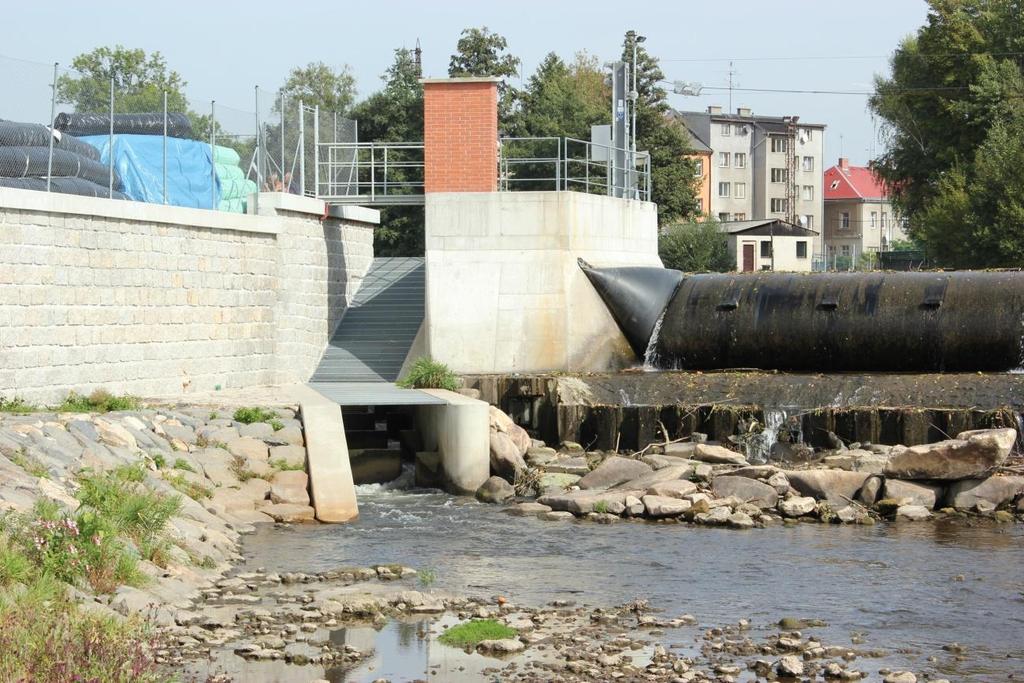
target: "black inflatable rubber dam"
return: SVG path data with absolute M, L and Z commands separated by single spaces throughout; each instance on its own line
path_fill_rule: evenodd
M 1005 371 L 1021 367 L 1024 332 L 1024 273 L 1016 271 L 825 273 L 689 274 L 667 269 L 644 267 L 595 268 L 580 259 L 580 265 L 608 307 L 638 357 L 654 368 L 681 370 L 747 368 L 828 372 L 855 371 L 920 372 Z

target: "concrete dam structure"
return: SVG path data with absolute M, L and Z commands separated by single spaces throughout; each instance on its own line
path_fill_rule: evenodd
M 701 370 L 735 368 L 827 372 L 875 371 L 896 372 L 928 372 L 1007 371 L 1021 366 L 1024 331 L 1024 273 L 1007 271 L 907 272 L 794 274 L 781 273 L 688 275 L 674 270 L 644 267 L 595 268 L 580 259 L 580 265 L 608 307 L 638 357 L 650 367 L 660 369 Z

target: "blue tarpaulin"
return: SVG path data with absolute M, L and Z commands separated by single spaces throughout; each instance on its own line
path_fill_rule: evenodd
M 211 196 L 212 170 L 212 159 L 209 143 L 177 138 L 167 138 L 167 203 L 171 205 L 207 209 L 216 208 L 220 201 L 220 187 L 216 188 L 215 196 Z M 163 204 L 163 136 L 115 134 L 113 142 L 115 167 L 121 178 L 124 193 L 132 200 Z M 109 135 L 94 135 L 79 138 L 100 150 L 101 163 L 109 164 Z

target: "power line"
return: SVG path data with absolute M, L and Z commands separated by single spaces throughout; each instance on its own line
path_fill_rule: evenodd
M 822 61 L 855 60 L 887 59 L 893 56 L 891 53 L 886 55 L 838 55 L 816 56 L 775 56 L 753 57 L 721 57 L 699 58 L 660 58 L 660 62 L 715 62 L 760 61 Z M 955 57 L 986 56 L 1024 56 L 1024 51 L 980 51 L 978 52 L 941 53 L 918 53 L 904 52 L 901 56 L 926 59 L 935 59 Z

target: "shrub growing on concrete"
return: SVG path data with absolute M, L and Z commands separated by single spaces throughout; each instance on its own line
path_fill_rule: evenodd
M 251 424 L 259 422 L 270 422 L 279 418 L 275 412 L 257 407 L 243 407 L 235 411 L 233 418 L 235 421 L 245 424 Z
M 421 357 L 414 362 L 407 375 L 397 383 L 400 387 L 422 389 L 443 389 L 453 391 L 458 390 L 459 386 L 457 375 L 445 364 L 426 357 Z
M 61 412 L 106 412 L 136 410 L 141 406 L 140 400 L 136 397 L 129 395 L 114 395 L 103 389 L 96 389 L 88 397 L 80 395 L 75 392 L 70 392 L 63 402 L 54 408 Z

